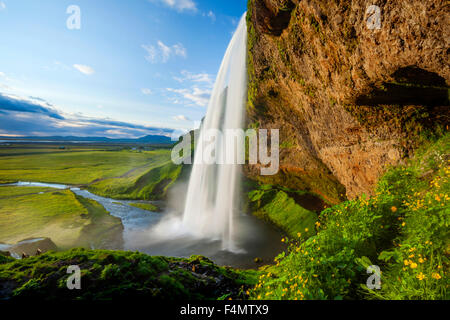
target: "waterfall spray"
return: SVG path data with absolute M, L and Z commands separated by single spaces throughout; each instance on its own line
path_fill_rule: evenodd
M 188 190 L 182 223 L 184 229 L 197 236 L 209 238 L 222 241 L 222 249 L 230 251 L 237 251 L 233 239 L 233 219 L 235 212 L 239 210 L 239 196 L 241 166 L 237 164 L 208 164 L 195 161 L 189 182 Z M 239 129 L 243 128 L 245 116 L 245 104 L 247 92 L 247 67 L 246 63 L 247 47 L 247 41 L 246 14 L 244 14 L 234 35 L 227 49 L 220 68 L 209 103 L 198 141 L 204 141 L 205 132 L 209 130 L 219 130 L 223 132 L 229 129 Z M 219 157 L 221 153 L 234 152 L 222 143 L 218 142 L 216 149 Z M 196 149 L 195 159 L 201 158 L 202 147 Z

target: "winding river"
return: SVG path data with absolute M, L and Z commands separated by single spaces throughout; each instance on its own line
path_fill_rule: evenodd
M 111 215 L 121 219 L 124 229 L 123 233 L 124 247 L 113 249 L 120 250 L 138 251 L 152 255 L 156 255 L 180 257 L 189 257 L 193 255 L 202 255 L 209 258 L 219 265 L 224 265 L 241 268 L 254 268 L 258 266 L 253 259 L 258 258 L 269 264 L 285 248 L 281 241 L 282 235 L 277 229 L 253 216 L 243 213 L 235 217 L 236 233 L 236 244 L 241 250 L 237 252 L 223 251 L 220 239 L 209 239 L 201 238 L 195 235 L 186 233 L 176 234 L 167 230 L 166 226 L 173 226 L 175 221 L 179 221 L 180 214 L 166 210 L 162 212 L 152 212 L 131 206 L 132 203 L 142 203 L 142 201 L 120 200 L 102 197 L 82 189 L 65 185 L 34 182 L 20 182 L 8 185 L 20 187 L 47 187 L 61 190 L 69 189 L 79 196 L 99 202 Z M 151 202 L 161 206 L 162 202 Z

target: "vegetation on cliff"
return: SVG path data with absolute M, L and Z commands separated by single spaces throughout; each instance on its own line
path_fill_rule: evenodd
M 270 185 L 263 185 L 254 189 L 247 194 L 249 202 L 249 210 L 256 216 L 271 223 L 284 231 L 288 235 L 291 237 L 295 237 L 300 230 L 303 230 L 304 235 L 307 236 L 315 234 L 315 229 L 314 227 L 318 217 L 316 213 L 306 209 L 296 202 L 294 198 L 289 196 L 289 194 Z M 304 192 L 297 195 L 301 196 Z M 316 201 L 320 201 L 318 198 Z
M 182 170 L 182 166 L 176 165 L 169 160 L 150 169 L 148 169 L 140 175 L 136 175 L 119 179 L 114 178 L 101 181 L 89 186 L 88 190 L 93 193 L 102 196 L 116 199 L 135 200 L 159 200 L 165 198 L 169 189 L 178 178 Z
M 450 234 L 449 228 L 450 220 L 450 161 L 448 154 L 450 147 L 450 133 L 436 142 L 423 147 L 417 152 L 415 157 L 403 165 L 391 168 L 380 180 L 374 197 L 362 196 L 355 200 L 344 202 L 322 212 L 316 225 L 317 234 L 306 239 L 300 229 L 297 238 L 284 239 L 290 243 L 289 252 L 276 258 L 276 265 L 266 267 L 257 284 L 250 292 L 251 299 L 435 299 L 448 299 L 448 285 Z M 365 284 L 369 276 L 366 272 L 366 268 L 371 265 L 378 265 L 381 270 L 381 290 L 369 290 Z
M 0 299 L 11 299 L 15 300 L 28 299 L 55 300 L 109 300 L 118 298 L 125 299 L 165 299 L 172 300 L 181 299 L 204 300 L 233 298 L 246 298 L 246 289 L 256 283 L 256 271 L 240 271 L 214 265 L 210 260 L 199 256 L 194 256 L 189 259 L 182 259 L 163 257 L 152 257 L 142 253 L 98 250 L 72 249 L 74 250 L 59 253 L 49 252 L 39 256 L 13 261 L 6 257 L 0 255 Z M 67 268 L 72 265 L 78 265 L 81 270 L 81 290 L 68 290 L 67 285 L 67 279 L 72 275 L 67 273 Z

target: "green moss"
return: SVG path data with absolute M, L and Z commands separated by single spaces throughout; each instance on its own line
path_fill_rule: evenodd
M 280 148 L 285 149 L 295 148 L 296 144 L 296 142 L 295 141 L 291 139 L 288 139 L 284 141 L 280 144 Z
M 4 253 L 0 251 L 0 264 L 1 264 L 14 261 L 16 260 L 10 256 L 6 253 Z
M 250 209 L 254 215 L 270 222 L 286 232 L 289 237 L 297 237 L 297 233 L 302 233 L 307 237 L 314 234 L 314 225 L 317 220 L 317 216 L 315 213 L 305 209 L 295 202 L 293 198 L 289 197 L 287 193 L 273 188 L 269 185 L 262 185 L 248 193 L 248 197 L 250 204 Z
M 321 27 L 319 23 L 315 18 L 314 16 L 310 16 L 309 21 L 310 19 L 310 24 L 312 27 L 316 32 L 316 33 L 320 33 L 321 31 Z
M 206 258 L 195 256 L 188 259 L 182 259 L 162 257 L 152 257 L 141 253 L 131 252 L 74 249 L 70 251 L 55 253 L 50 252 L 39 256 L 0 264 L 0 287 L 4 284 L 8 283 L 7 289 L 0 291 L 0 299 L 9 299 L 18 300 L 26 298 L 49 300 L 109 300 L 121 298 L 126 299 L 199 299 L 204 300 L 217 299 L 222 296 L 227 295 L 235 299 L 245 297 L 244 291 L 248 286 L 256 283 L 258 271 L 241 271 L 216 266 Z M 67 290 L 66 283 L 68 278 L 67 269 L 71 265 L 78 265 L 81 270 L 81 284 L 82 290 Z
M 142 209 L 147 211 L 156 212 L 160 212 L 160 208 L 159 208 L 155 205 L 148 203 L 130 203 L 129 205 L 134 207 Z

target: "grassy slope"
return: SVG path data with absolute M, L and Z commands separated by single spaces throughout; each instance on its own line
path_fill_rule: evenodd
M 52 191 L 41 194 L 36 194 L 44 188 L 23 187 L 0 187 L 0 242 L 14 243 L 27 238 L 42 237 L 50 237 L 58 247 L 66 248 L 77 246 L 87 246 L 93 241 L 97 242 L 95 235 L 105 232 L 105 238 L 110 234 L 106 231 L 121 227 L 120 219 L 111 216 L 97 203 L 80 198 L 69 190 Z M 21 193 L 24 196 L 16 196 Z
M 174 165 L 170 160 L 159 164 L 144 172 L 128 177 L 116 179 L 108 179 L 89 186 L 88 190 L 98 195 L 118 199 L 151 200 L 156 200 L 164 198 L 167 193 L 168 189 L 177 179 L 181 172 L 181 166 Z
M 290 242 L 290 251 L 277 257 L 277 264 L 266 268 L 258 283 L 251 291 L 251 299 L 354 299 L 363 298 L 394 299 L 450 299 L 447 293 L 448 281 L 450 245 L 449 225 L 450 221 L 449 193 L 450 189 L 450 169 L 449 165 L 450 133 L 437 142 L 429 145 L 417 154 L 415 158 L 405 165 L 390 169 L 379 182 L 376 196 L 370 199 L 363 197 L 352 201 L 348 201 L 323 211 L 317 224 L 317 235 L 306 239 L 302 236 Z M 368 276 L 366 267 L 373 264 L 380 266 L 382 274 L 382 290 L 370 290 L 365 286 Z
M 0 256 L 0 299 L 5 298 L 19 299 L 26 298 L 53 300 L 106 300 L 118 298 L 133 299 L 139 298 L 146 299 L 200 299 L 204 300 L 229 298 L 245 298 L 245 290 L 256 283 L 256 271 L 241 271 L 216 266 L 208 259 L 194 256 L 189 259 L 179 259 L 163 257 L 152 257 L 139 253 L 129 252 L 74 249 L 63 253 L 49 253 L 39 256 L 16 261 L 11 261 Z M 67 269 L 71 265 L 78 265 L 81 269 L 81 284 L 82 290 L 67 290 L 66 283 L 68 278 Z
M 310 236 L 316 233 L 314 227 L 318 217 L 315 213 L 305 209 L 296 203 L 294 199 L 290 197 L 283 191 L 273 189 L 268 185 L 264 185 L 248 193 L 248 197 L 250 201 L 250 209 L 256 216 L 272 223 L 276 226 L 285 231 L 289 237 L 297 237 L 297 233 L 303 233 L 304 236 Z

